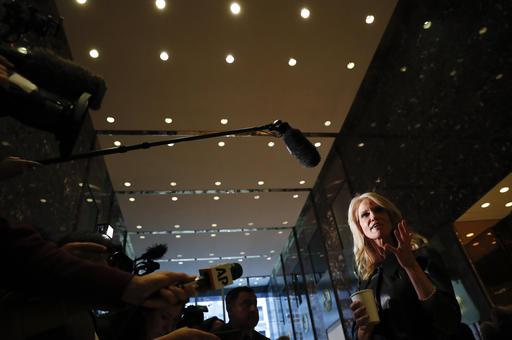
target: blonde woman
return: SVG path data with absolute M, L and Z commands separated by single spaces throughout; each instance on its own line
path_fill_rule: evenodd
M 377 193 L 370 192 L 353 198 L 350 204 L 348 221 L 353 235 L 356 269 L 360 280 L 359 289 L 372 289 L 375 295 L 381 322 L 375 326 L 368 325 L 368 315 L 365 308 L 360 302 L 353 302 L 350 307 L 354 315 L 357 339 L 447 339 L 457 328 L 460 323 L 460 310 L 454 295 L 450 280 L 442 261 L 438 254 L 423 245 L 425 240 L 409 232 L 400 212 L 392 202 Z

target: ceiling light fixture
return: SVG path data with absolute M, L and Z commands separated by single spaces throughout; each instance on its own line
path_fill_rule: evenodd
M 170 147 L 172 147 L 176 144 L 172 143 L 169 143 L 167 145 Z
M 481 207 L 482 208 L 486 208 L 490 206 L 491 204 L 488 202 L 486 202 L 482 204 Z
M 230 54 L 228 54 L 225 59 L 228 64 L 232 64 L 235 60 L 234 56 Z
M 365 21 L 368 24 L 372 24 L 374 22 L 375 18 L 373 15 L 367 15 Z
M 290 58 L 288 62 L 288 65 L 292 67 L 296 65 L 297 64 L 297 60 L 293 58 Z
M 178 264 L 181 265 L 184 263 L 181 261 L 179 261 Z
M 160 59 L 163 61 L 167 61 L 169 59 L 169 55 L 166 51 L 162 51 L 160 54 Z
M 136 228 L 137 229 L 142 229 L 142 226 L 141 225 L 137 225 Z
M 225 146 L 225 142 L 223 141 L 219 141 L 218 144 L 219 147 L 224 147 Z
M 209 236 L 214 237 L 218 236 L 214 233 L 213 233 Z
M 170 199 L 173 201 L 177 201 L 178 199 L 178 197 L 174 196 Z
M 264 185 L 264 181 L 261 180 L 256 183 L 261 186 L 262 185 Z
M 290 222 L 287 221 L 283 221 L 282 224 L 284 225 L 286 225 Z
M 249 226 L 253 226 L 255 224 L 253 222 L 249 222 L 248 224 Z
M 272 142 L 268 142 L 267 146 L 268 144 L 268 147 L 274 147 L 275 145 L 275 143 L 271 141 Z
M 181 238 L 181 234 L 180 236 L 179 234 L 175 236 L 177 239 Z
M 129 200 L 130 202 L 134 202 L 136 199 L 134 197 L 130 197 Z
M 307 182 L 304 180 L 300 180 L 299 183 L 301 185 L 303 185 Z
M 213 198 L 214 200 L 218 200 L 221 198 L 218 196 L 214 196 Z
M 121 142 L 119 141 L 114 141 L 113 145 L 114 143 L 114 146 L 118 147 L 121 146 Z
M 507 202 L 505 205 L 505 207 L 512 207 L 512 202 Z
M 170 185 L 173 186 L 173 187 L 177 185 L 177 183 L 175 182 L 170 182 Z
M 47 203 L 47 200 L 45 198 L 41 198 L 40 201 L 42 203 Z
M 318 148 L 319 147 L 322 145 L 321 142 L 317 142 L 313 145 Z
M 360 148 L 361 148 L 365 146 L 365 144 L 361 142 L 361 144 L 360 142 L 357 146 Z
M 217 181 L 213 184 L 215 184 L 215 186 L 220 186 L 222 184 L 221 181 Z
M 500 188 L 499 192 L 501 193 L 505 193 L 509 191 L 509 187 L 505 186 L 505 187 Z
M 241 250 L 240 255 L 245 255 L 245 253 L 246 252 L 242 251 Z
M 106 121 L 109 123 L 113 123 L 115 122 L 115 118 L 111 116 L 110 116 L 106 118 Z
M 307 8 L 302 8 L 300 12 L 301 17 L 304 19 L 308 19 L 310 16 L 310 10 Z
M 330 126 L 332 124 L 331 121 L 328 120 L 324 122 L 325 127 L 326 126 Z
M 173 118 L 166 117 L 164 120 L 165 123 L 167 124 L 171 124 L 173 120 L 171 119 Z
M 259 195 L 255 195 L 254 198 L 254 199 L 258 200 L 256 199 L 260 199 L 260 196 Z
M 244 235 L 246 236 L 250 236 L 250 232 L 245 232 Z
M 346 68 L 350 70 L 354 69 L 355 65 L 355 63 L 353 62 L 349 62 L 346 67 L 348 67 Z
M 130 187 L 132 184 L 129 182 L 124 182 L 124 186 L 126 187 Z
M 270 255 L 268 258 L 267 256 L 267 260 L 270 261 L 271 259 Z
M 298 194 L 294 194 L 293 197 L 293 198 L 297 198 L 300 196 Z
M 98 58 L 99 56 L 99 51 L 96 49 L 91 49 L 89 52 L 89 56 L 94 59 Z
M 278 234 L 283 234 L 283 231 L 278 231 Z
M 230 10 L 232 14 L 236 15 L 240 14 L 241 10 L 241 6 L 238 3 L 234 2 L 230 4 Z
M 478 242 L 475 242 L 471 245 L 473 246 L 477 246 L 481 243 Z
M 139 238 L 141 239 L 145 239 L 146 238 L 145 235 L 140 235 Z
M 175 229 L 179 229 L 180 227 L 180 225 L 179 224 L 175 224 L 174 227 Z
M 432 22 L 430 21 L 426 21 L 423 23 L 423 27 L 425 30 L 431 28 L 432 24 Z
M 466 234 L 466 237 L 470 238 L 470 237 L 474 236 L 474 233 L 471 232 L 471 233 Z
M 275 250 L 270 250 L 271 255 L 273 253 L 275 253 Z
M 77 3 L 81 5 L 82 5 L 86 4 L 87 0 L 76 0 Z
M 217 227 L 217 225 L 218 224 L 215 223 L 211 224 L 211 227 Z
M 156 5 L 157 9 L 161 10 L 165 9 L 166 5 L 166 1 L 164 0 L 156 0 L 155 3 L 155 7 Z
M 94 201 L 92 198 L 86 198 L 86 202 L 91 203 Z
M 223 125 L 227 125 L 228 123 L 228 119 L 224 118 L 220 120 L 220 123 Z

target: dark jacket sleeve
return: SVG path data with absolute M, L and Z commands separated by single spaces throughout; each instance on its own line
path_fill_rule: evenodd
M 18 290 L 23 290 L 28 293 L 51 295 L 79 300 L 94 304 L 105 304 L 110 305 L 119 303 L 124 290 L 132 278 L 130 274 L 109 267 L 98 265 L 79 259 L 58 247 L 53 243 L 45 240 L 33 228 L 26 226 L 11 227 L 5 220 L 0 218 L 0 256 L 3 260 L 3 278 L 0 284 L 2 288 Z
M 440 333 L 448 335 L 454 333 L 461 321 L 461 312 L 454 293 L 450 278 L 442 258 L 434 249 L 425 248 L 419 251 L 417 259 L 418 263 L 436 288 L 436 293 L 429 299 L 420 302 L 427 315 L 431 316 L 432 320 L 432 326 Z

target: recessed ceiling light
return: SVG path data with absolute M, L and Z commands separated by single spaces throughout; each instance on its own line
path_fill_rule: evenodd
M 225 146 L 225 142 L 223 141 L 219 141 L 218 144 L 219 147 L 224 147 Z
M 177 201 L 178 199 L 178 197 L 174 196 L 170 199 L 173 201 Z
M 301 185 L 303 185 L 307 182 L 304 180 L 300 180 L 299 183 Z
M 318 148 L 319 147 L 322 145 L 321 142 L 317 142 L 313 145 Z
M 505 207 L 512 207 L 512 202 L 509 202 L 505 204 Z
M 244 235 L 246 236 L 250 236 L 250 232 L 245 232 Z
M 270 262 L 271 258 L 270 256 L 266 258 L 268 259 L 266 260 L 269 260 Z
M 232 14 L 236 15 L 240 14 L 241 10 L 241 6 L 238 3 L 234 2 L 232 4 L 231 2 L 230 8 L 230 12 L 231 10 Z
M 141 239 L 145 239 L 146 237 L 144 235 L 140 235 L 139 238 Z
M 243 259 L 238 259 L 238 262 L 243 262 Z
M 220 186 L 222 184 L 221 181 L 217 181 L 214 183 L 216 186 Z
M 18 46 L 17 51 L 23 54 L 28 54 L 28 51 L 26 47 L 19 47 Z
M 256 199 L 260 199 L 260 196 L 259 195 L 255 195 L 254 198 L 254 199 L 258 200 Z
M 214 200 L 218 200 L 221 198 L 218 196 L 214 196 L 213 198 Z
M 130 187 L 131 185 L 131 183 L 129 182 L 124 182 L 124 186 L 126 187 Z
M 174 187 L 175 185 L 176 187 L 177 183 L 173 181 L 174 182 L 170 182 L 170 185 Z
M 290 222 L 287 221 L 283 221 L 282 224 L 284 225 L 286 225 Z
M 213 233 L 209 236 L 214 237 L 218 236 L 214 233 Z
M 355 63 L 353 62 L 349 62 L 346 67 L 348 68 L 346 69 L 352 70 L 350 69 L 354 69 L 355 65 Z
M 178 264 L 181 265 L 184 263 L 181 261 L 179 261 Z
M 109 123 L 113 123 L 115 122 L 115 118 L 110 116 L 106 118 L 106 121 Z
M 273 253 L 275 253 L 275 250 L 270 250 L 271 255 Z
M 373 23 L 375 18 L 374 17 L 373 15 L 367 15 L 366 20 L 365 18 L 365 22 L 368 24 L 372 24 Z
M 278 234 L 283 234 L 283 231 L 278 231 Z
M 294 66 L 297 64 L 297 60 L 293 58 L 290 58 L 288 62 L 288 65 L 293 67 Z
M 170 147 L 172 147 L 176 144 L 172 143 L 169 143 L 167 145 Z
M 407 70 L 407 66 L 402 66 L 400 69 L 401 72 L 406 72 Z
M 474 242 L 473 244 L 472 242 L 472 246 L 477 246 L 481 243 L 477 242 Z
M 91 203 L 93 202 L 93 199 L 91 198 L 86 198 L 86 202 Z
M 217 225 L 218 224 L 215 223 L 211 224 L 211 227 L 217 227 Z
M 357 145 L 360 149 L 361 148 L 365 146 L 366 145 L 362 142 Z
M 253 222 L 249 222 L 248 224 L 249 226 L 253 226 L 255 224 Z
M 300 12 L 301 17 L 305 19 L 308 19 L 310 16 L 310 10 L 307 8 L 302 8 Z
M 228 119 L 224 118 L 220 120 L 220 122 L 223 126 L 224 125 L 228 124 Z
M 89 52 L 90 57 L 94 59 L 95 59 L 99 57 L 99 51 L 96 49 L 91 49 Z
M 79 187 L 83 187 L 83 182 L 79 182 L 78 185 Z
M 482 35 L 486 33 L 488 29 L 487 28 L 486 26 L 483 27 L 479 29 L 479 34 Z
M 83 5 L 88 1 L 86 0 L 76 0 L 77 3 L 81 5 Z
M 117 147 L 121 146 L 121 142 L 119 141 L 114 141 L 114 143 L 113 144 Z
M 492 236 L 492 232 L 488 232 L 487 234 L 488 236 Z
M 245 255 L 245 253 L 246 252 L 242 251 L 241 250 L 240 255 Z
M 482 208 L 486 208 L 490 206 L 491 204 L 488 202 L 486 202 L 482 204 L 481 207 Z
M 501 73 L 497 75 L 496 75 L 495 79 L 497 79 L 498 80 L 503 78 L 503 74 Z
M 466 234 L 466 237 L 470 238 L 470 237 L 474 236 L 474 233 L 471 232 L 471 233 Z
M 213 263 L 213 260 L 209 260 L 209 263 Z
M 129 200 L 130 202 L 134 202 L 136 199 L 134 197 L 130 197 Z
M 173 118 L 166 117 L 164 120 L 165 123 L 170 124 L 171 124 L 173 120 L 171 119 Z
M 275 145 L 275 143 L 271 141 L 270 143 L 269 141 L 267 145 L 270 147 L 274 147 Z
M 209 256 L 214 256 L 216 254 L 212 253 L 209 253 Z
M 235 60 L 234 56 L 230 54 L 228 54 L 225 59 L 228 64 L 232 64 Z
M 494 245 L 495 243 L 496 245 L 496 241 L 495 241 L 490 242 Z
M 430 21 L 425 21 L 423 24 L 423 28 L 426 29 L 427 29 L 431 28 L 432 24 L 432 22 Z
M 169 55 L 166 51 L 162 51 L 160 54 L 160 59 L 163 61 L 167 61 L 169 59 Z
M 47 200 L 45 198 L 41 198 L 40 201 L 42 203 L 47 203 Z
M 509 187 L 505 186 L 505 187 L 500 188 L 499 192 L 501 193 L 505 193 L 509 191 Z
M 177 258 L 182 258 L 183 255 L 181 254 L 177 254 Z
M 174 227 L 175 229 L 179 229 L 180 227 L 180 225 L 179 224 L 175 224 Z
M 293 197 L 293 198 L 297 198 L 300 196 L 298 194 L 294 194 Z
M 256 183 L 261 186 L 262 185 L 264 185 L 264 181 L 261 180 Z
M 181 235 L 177 234 L 175 237 L 178 239 L 181 238 Z
M 332 124 L 331 121 L 328 120 L 324 122 L 325 127 L 326 126 L 330 126 Z
M 157 9 L 162 10 L 166 7 L 166 1 L 164 0 L 156 0 L 155 3 L 155 4 L 157 8 Z
M 138 225 L 137 224 L 136 229 L 142 229 L 142 225 Z

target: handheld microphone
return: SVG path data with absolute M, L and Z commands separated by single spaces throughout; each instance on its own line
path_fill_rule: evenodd
M 243 273 L 243 269 L 241 265 L 237 263 L 228 263 L 224 264 L 221 264 L 211 268 L 204 269 L 200 269 L 199 272 L 200 276 L 193 282 L 198 285 L 198 290 L 215 290 L 220 289 L 224 287 L 233 283 L 233 281 L 241 277 Z
M 275 129 L 280 132 L 283 136 L 284 141 L 290 154 L 297 158 L 302 165 L 306 167 L 314 167 L 319 164 L 321 159 L 320 155 L 317 150 L 311 142 L 304 136 L 300 130 L 292 128 L 289 124 L 285 122 L 277 121 L 275 124 Z

